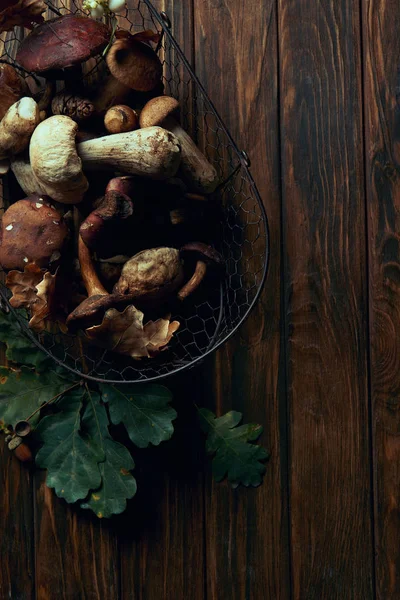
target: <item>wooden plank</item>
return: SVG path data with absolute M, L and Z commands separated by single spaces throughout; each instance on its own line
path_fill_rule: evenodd
M 400 534 L 400 523 L 398 518 L 400 502 L 399 394 L 400 390 L 399 355 L 400 312 L 400 259 L 399 230 L 400 226 L 399 129 L 399 82 L 398 59 L 400 52 L 400 40 L 398 34 L 400 23 L 400 6 L 395 2 L 380 0 L 373 0 L 363 4 L 363 28 L 364 34 L 366 173 L 369 238 L 369 276 L 371 351 L 371 379 L 374 439 L 374 454 L 376 575 L 376 590 L 378 599 L 397 598 L 400 594 L 400 551 L 397 541 Z
M 69 505 L 55 496 L 54 492 L 45 485 L 43 476 L 38 473 L 35 477 L 36 491 L 35 516 L 35 542 L 36 596 L 38 600 L 52 600 L 56 598 L 63 600 L 79 600 L 84 599 L 113 600 L 119 597 L 119 571 L 117 537 L 111 521 L 101 521 L 96 517 Z
M 194 600 L 204 600 L 203 487 L 202 462 L 199 457 L 199 446 L 203 447 L 203 440 L 193 435 L 192 431 L 198 429 L 193 403 L 200 395 L 202 371 L 164 382 L 174 392 L 174 402 L 179 416 L 173 441 L 152 451 L 148 449 L 134 454 L 137 468 L 138 494 L 129 512 L 121 522 L 120 539 L 122 586 L 122 600 L 174 600 L 179 597 Z M 166 11 L 172 23 L 172 32 L 191 63 L 193 40 L 192 34 L 193 1 L 183 3 L 173 0 L 157 2 L 157 9 Z M 177 96 L 185 107 L 190 106 L 191 88 L 174 50 L 165 52 L 166 92 Z M 185 109 L 183 124 L 187 127 L 191 122 L 190 116 Z
M 266 431 L 260 441 L 271 450 L 272 457 L 268 465 L 263 485 L 257 489 L 232 489 L 226 484 L 215 484 L 209 477 L 206 491 L 207 597 L 211 599 L 226 598 L 234 599 L 261 598 L 285 599 L 290 597 L 289 557 L 287 523 L 286 454 L 285 410 L 285 400 L 280 341 L 280 185 L 279 162 L 278 85 L 276 7 L 274 1 L 250 0 L 195 2 L 195 57 L 196 71 L 240 148 L 247 150 L 252 161 L 252 171 L 268 213 L 271 235 L 271 259 L 268 280 L 262 297 L 247 323 L 227 346 L 218 352 L 214 368 L 204 382 L 202 402 L 220 415 L 233 408 L 244 413 L 244 420 L 262 423 Z
M 367 297 L 362 115 L 362 81 L 359 1 L 351 0 L 309 2 L 305 0 L 279 0 L 282 150 L 286 265 L 285 284 L 289 410 L 290 414 L 290 457 L 292 577 L 294 598 L 368 599 L 373 597 L 373 557 L 369 463 L 367 364 Z
M 19 462 L 8 450 L 3 437 L 0 442 L 0 471 L 2 475 L 0 489 L 0 557 L 0 598 L 12 598 L 12 600 L 29 600 L 34 598 L 34 561 L 33 546 L 34 542 L 33 531 L 32 483 L 29 468 Z

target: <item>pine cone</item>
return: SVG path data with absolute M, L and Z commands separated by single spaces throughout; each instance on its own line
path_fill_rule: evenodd
M 94 109 L 93 103 L 89 100 L 80 96 L 65 92 L 61 92 L 55 96 L 52 102 L 52 111 L 54 115 L 65 115 L 78 122 L 85 120 L 92 116 Z

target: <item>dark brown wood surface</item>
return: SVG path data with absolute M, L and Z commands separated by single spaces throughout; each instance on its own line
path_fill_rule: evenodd
M 137 457 L 139 491 L 125 515 L 105 522 L 67 505 L 46 488 L 43 476 L 21 467 L 1 444 L 0 531 L 0 600 L 290 600 L 388 600 L 400 598 L 400 446 L 399 442 L 400 302 L 400 128 L 400 3 L 396 0 L 160 0 L 154 5 L 170 15 L 173 31 L 240 148 L 247 150 L 252 160 L 252 170 L 268 213 L 271 239 L 270 271 L 262 297 L 249 319 L 232 341 L 196 370 L 170 381 L 179 415 L 175 439 L 160 453 L 145 450 Z M 232 408 L 244 413 L 245 420 L 263 423 L 262 443 L 272 451 L 262 488 L 233 490 L 225 483 L 213 483 L 199 434 L 193 435 L 195 415 L 188 398 L 221 414 Z

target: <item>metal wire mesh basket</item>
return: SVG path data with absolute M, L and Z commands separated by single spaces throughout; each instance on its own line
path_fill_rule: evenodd
M 229 339 L 248 316 L 259 296 L 266 277 L 269 253 L 267 217 L 257 189 L 249 170 L 250 163 L 246 153 L 239 150 L 171 33 L 171 25 L 167 15 L 158 12 L 148 0 L 139 0 L 137 5 L 118 17 L 120 27 L 134 32 L 149 29 L 158 30 L 162 35 L 158 50 L 163 66 L 164 93 L 179 99 L 181 107 L 181 122 L 216 169 L 222 182 L 217 191 L 215 201 L 219 214 L 214 243 L 226 261 L 225 275 L 181 307 L 172 317 L 182 324 L 167 351 L 155 358 L 135 361 L 112 352 L 102 350 L 86 342 L 83 334 L 78 345 L 76 336 L 68 334 L 35 334 L 30 330 L 24 317 L 12 308 L 8 301 L 10 293 L 4 285 L 0 284 L 2 303 L 10 318 L 17 320 L 24 334 L 61 364 L 81 377 L 108 383 L 129 383 L 158 380 L 193 366 Z M 12 32 L 3 35 L 4 45 L 1 61 L 13 63 L 19 44 L 24 36 L 24 28 L 17 28 Z M 46 18 L 53 18 L 55 14 L 82 13 L 79 2 L 75 0 L 67 6 L 60 2 L 49 8 Z M 0 187 L 4 208 L 25 196 L 13 197 L 7 176 Z M 99 58 L 88 62 L 83 76 L 88 81 L 94 76 L 103 60 Z M 29 86 L 37 89 L 38 82 L 25 74 Z

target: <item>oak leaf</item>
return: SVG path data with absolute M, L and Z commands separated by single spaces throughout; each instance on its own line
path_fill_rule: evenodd
M 10 31 L 16 26 L 20 26 L 32 29 L 34 23 L 42 23 L 44 20 L 42 14 L 46 9 L 46 4 L 41 0 L 2 0 L 0 3 L 0 34 L 6 31 Z

